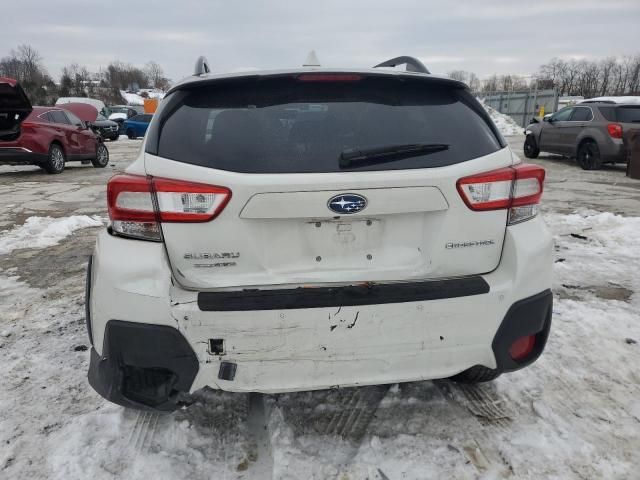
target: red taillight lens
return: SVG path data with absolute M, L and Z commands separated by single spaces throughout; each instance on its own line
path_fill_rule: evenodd
M 545 175 L 545 170 L 537 165 L 525 164 L 520 164 L 512 167 L 508 167 L 463 178 L 457 181 L 457 188 L 464 202 L 471 210 L 482 211 L 510 209 L 509 223 L 513 224 L 531 218 L 536 215 L 537 211 L 535 207 L 540 201 L 542 195 Z
M 117 220 L 134 221 L 156 221 L 156 216 L 152 201 L 150 180 L 146 177 L 140 176 L 122 174 L 114 176 L 110 179 L 107 185 L 107 199 L 109 215 L 111 221 Z
M 607 129 L 609 134 L 612 138 L 622 139 L 623 137 L 623 129 L 621 124 L 613 123 L 611 123 L 607 125 Z
M 123 174 L 114 176 L 109 182 L 107 188 L 107 196 L 108 208 L 113 230 L 117 233 L 132 237 L 158 241 L 161 237 L 159 222 L 206 222 L 214 219 L 224 208 L 231 197 L 231 192 L 228 188 L 197 183 L 134 175 Z
M 308 74 L 303 74 L 296 76 L 297 80 L 307 82 L 354 82 L 362 80 L 362 75 L 352 74 L 323 74 L 310 73 Z
M 512 344 L 509 350 L 509 354 L 513 360 L 518 361 L 522 360 L 529 356 L 532 352 L 534 348 L 535 344 L 535 335 L 532 335 L 519 338 Z

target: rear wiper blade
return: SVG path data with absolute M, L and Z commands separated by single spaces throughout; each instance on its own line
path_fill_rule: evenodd
M 441 151 L 448 150 L 450 146 L 449 144 L 435 143 L 416 143 L 412 144 L 404 144 L 367 148 L 357 148 L 344 150 L 340 155 L 339 164 L 340 168 L 349 168 L 355 164 L 393 161 Z

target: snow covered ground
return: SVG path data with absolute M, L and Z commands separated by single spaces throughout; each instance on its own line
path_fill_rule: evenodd
M 137 148 L 138 142 L 110 142 L 112 164 L 108 170 L 77 166 L 56 177 L 25 167 L 0 167 L 0 245 L 10 245 L 11 253 L 0 253 L 0 478 L 15 479 L 254 479 L 420 479 L 431 478 L 492 479 L 497 478 L 636 479 L 640 456 L 640 286 L 638 240 L 640 233 L 640 183 L 625 178 L 618 169 L 587 173 L 552 159 L 539 159 L 549 170 L 544 217 L 556 239 L 554 318 L 548 348 L 539 361 L 527 369 L 503 376 L 491 383 L 473 387 L 438 381 L 269 396 L 202 392 L 192 407 L 167 415 L 127 410 L 104 401 L 87 385 L 88 341 L 84 324 L 84 268 L 104 211 L 104 180 L 127 165 Z M 25 245 L 26 233 L 33 233 L 33 242 Z
M 154 89 L 144 89 L 135 93 L 127 92 L 123 90 L 120 90 L 120 94 L 125 100 L 127 105 L 131 105 L 140 106 L 144 105 L 144 101 L 145 97 L 141 96 L 143 92 L 146 96 L 146 98 L 156 98 L 160 100 L 165 96 L 164 92 Z
M 98 218 L 92 218 L 85 215 L 62 218 L 42 217 L 31 217 L 27 218 L 24 224 L 16 227 L 0 236 L 0 255 L 7 254 L 16 249 L 33 248 L 42 248 L 57 244 L 61 240 L 71 234 L 76 230 L 81 228 L 102 226 L 102 221 Z

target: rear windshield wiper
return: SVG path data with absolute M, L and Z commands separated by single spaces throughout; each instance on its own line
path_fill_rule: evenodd
M 340 168 L 348 168 L 363 163 L 372 163 L 393 161 L 441 151 L 448 150 L 450 145 L 446 144 L 436 143 L 429 144 L 423 143 L 415 143 L 413 144 L 402 144 L 368 148 L 357 148 L 344 150 L 340 155 L 339 164 Z

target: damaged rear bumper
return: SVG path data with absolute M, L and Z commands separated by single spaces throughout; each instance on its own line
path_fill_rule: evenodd
M 511 227 L 507 230 L 501 263 L 496 271 L 480 276 L 424 282 L 401 283 L 361 287 L 331 287 L 316 289 L 200 293 L 183 290 L 171 282 L 171 274 L 162 244 L 152 244 L 109 236 L 106 232 L 100 235 L 89 273 L 88 299 L 93 346 L 89 377 L 91 385 L 106 398 L 121 405 L 162 410 L 173 410 L 181 395 L 207 386 L 229 391 L 273 393 L 451 377 L 477 364 L 506 373 L 531 364 L 544 350 L 551 322 L 552 298 L 551 292 L 552 240 L 538 219 Z M 531 335 L 536 337 L 535 347 L 527 357 L 515 362 L 509 355 L 509 348 L 515 339 Z M 125 263 L 113 260 L 126 257 L 132 260 Z

